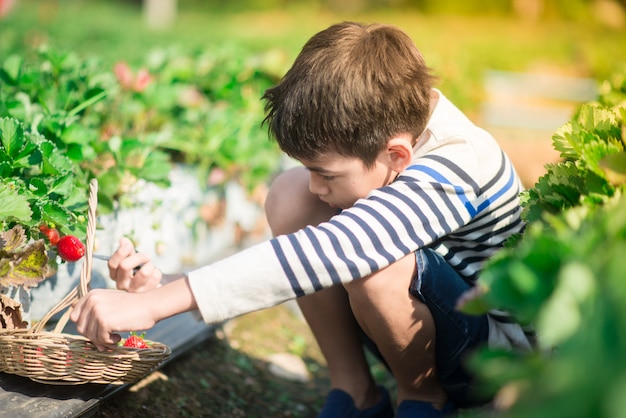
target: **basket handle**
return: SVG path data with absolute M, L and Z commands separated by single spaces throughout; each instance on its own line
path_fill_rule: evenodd
M 88 218 L 86 240 L 86 254 L 81 268 L 79 284 L 67 295 L 59 302 L 49 310 L 37 324 L 30 329 L 31 334 L 41 332 L 51 317 L 65 309 L 70 307 L 59 320 L 56 325 L 54 330 L 55 334 L 61 332 L 68 320 L 71 312 L 71 306 L 80 298 L 86 295 L 89 289 L 89 284 L 91 280 L 93 257 L 93 252 L 96 224 L 96 215 L 98 184 L 97 179 L 93 178 L 90 182 L 89 187 L 88 212 Z

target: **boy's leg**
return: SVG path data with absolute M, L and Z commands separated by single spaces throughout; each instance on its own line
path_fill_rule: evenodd
M 375 405 L 380 399 L 380 393 L 370 373 L 363 349 L 358 326 L 350 308 L 346 292 L 340 285 L 298 299 L 299 306 L 316 339 L 327 362 L 332 388 L 344 390 L 352 397 L 357 408 L 364 409 Z M 273 236 L 294 232 L 308 225 L 315 225 L 328 220 L 336 213 L 336 209 L 330 207 L 309 191 L 309 173 L 305 169 L 295 168 L 280 174 L 271 185 L 265 205 L 265 211 Z
M 459 296 L 469 289 L 469 285 L 434 251 L 428 249 L 419 251 L 368 277 L 346 285 L 354 313 L 361 326 L 378 347 L 388 363 L 398 383 L 399 391 L 398 400 L 410 402 L 399 405 L 398 414 L 403 410 L 414 411 L 413 407 L 420 406 L 410 401 L 430 402 L 440 409 L 448 397 L 458 406 L 470 405 L 468 398 L 472 389 L 471 378 L 462 367 L 464 356 L 481 344 L 485 343 L 488 336 L 488 323 L 485 316 L 468 316 L 456 311 L 455 306 Z
M 355 317 L 367 336 L 372 339 L 385 359 L 398 384 L 398 402 L 409 399 L 432 403 L 438 410 L 443 407 L 448 398 L 439 383 L 437 376 L 435 353 L 436 344 L 434 323 L 428 307 L 423 303 L 410 295 L 408 290 L 416 269 L 415 256 L 411 254 L 382 270 L 372 275 L 345 285 Z

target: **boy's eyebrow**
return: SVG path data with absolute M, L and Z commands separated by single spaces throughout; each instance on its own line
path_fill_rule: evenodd
M 312 172 L 318 173 L 319 174 L 323 173 L 324 174 L 338 174 L 340 173 L 330 170 L 326 169 L 322 167 L 312 166 L 306 166 L 306 169 Z

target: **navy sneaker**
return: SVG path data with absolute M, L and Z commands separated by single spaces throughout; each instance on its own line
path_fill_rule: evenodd
M 450 416 L 454 412 L 455 408 L 451 402 L 447 402 L 441 410 L 436 409 L 431 403 L 413 400 L 405 400 L 398 405 L 396 418 L 441 418 Z
M 394 412 L 388 391 L 383 386 L 379 386 L 382 397 L 379 403 L 369 408 L 362 410 L 356 408 L 353 400 L 349 394 L 342 390 L 338 389 L 334 389 L 329 392 L 324 406 L 318 416 L 318 418 L 394 418 Z

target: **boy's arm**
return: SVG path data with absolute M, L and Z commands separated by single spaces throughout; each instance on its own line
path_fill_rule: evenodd
M 155 289 L 140 293 L 131 293 L 123 291 L 107 289 L 94 289 L 76 303 L 70 317 L 76 324 L 77 330 L 95 344 L 98 350 L 103 351 L 108 346 L 115 346 L 121 339 L 119 332 L 143 330 L 152 328 L 157 322 L 180 313 L 197 309 L 197 305 L 192 293 L 186 275 L 181 278 Z

